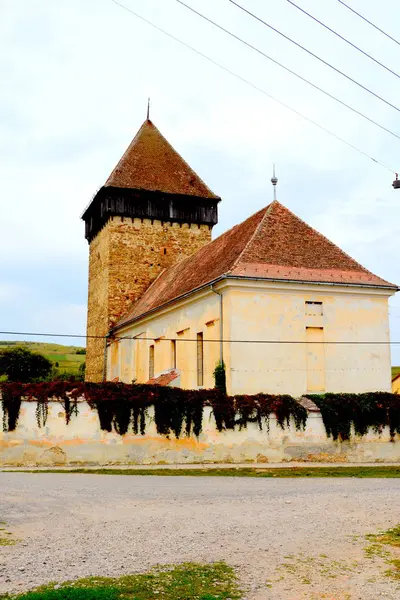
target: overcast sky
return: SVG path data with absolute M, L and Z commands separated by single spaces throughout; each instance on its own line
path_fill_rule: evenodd
M 109 0 L 0 0 L 0 174 L 1 188 L 0 255 L 0 330 L 10 330 L 85 334 L 88 249 L 80 216 L 97 189 L 101 187 L 146 116 L 147 96 L 151 97 L 151 119 L 166 137 L 222 200 L 214 237 L 270 202 L 272 162 L 276 162 L 279 200 L 372 271 L 391 282 L 400 283 L 399 242 L 400 192 L 392 189 L 393 174 L 153 28 Z M 389 167 L 400 171 L 400 141 L 359 117 L 186 10 L 174 0 L 120 0 L 123 4 L 206 54 Z M 400 114 L 326 67 L 225 0 L 186 0 L 193 6 L 279 61 L 400 135 Z M 283 0 L 240 0 L 243 5 L 392 103 L 400 105 L 400 80 L 345 44 Z M 304 8 L 394 70 L 400 70 L 400 47 L 369 26 L 335 0 L 295 0 Z M 357 10 L 396 38 L 400 18 L 400 3 L 395 0 L 346 0 Z M 400 341 L 400 295 L 390 301 L 392 339 Z M 400 346 L 393 347 L 393 362 L 400 365 Z

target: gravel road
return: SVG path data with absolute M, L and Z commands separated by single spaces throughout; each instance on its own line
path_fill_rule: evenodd
M 198 477 L 167 477 L 0 473 L 0 519 L 19 541 L 15 546 L 0 547 L 0 593 L 22 591 L 52 580 L 58 581 L 92 575 L 114 576 L 147 569 L 155 564 L 188 561 L 211 561 L 224 560 L 236 568 L 246 589 L 246 600 L 316 600 L 322 598 L 338 600 L 375 600 L 380 597 L 394 600 L 400 598 L 400 585 L 383 574 L 388 566 L 381 556 L 369 558 L 365 555 L 365 534 L 388 528 L 400 522 L 400 479 L 265 479 Z

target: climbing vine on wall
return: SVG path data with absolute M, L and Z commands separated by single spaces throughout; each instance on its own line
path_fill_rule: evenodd
M 356 435 L 363 436 L 371 429 L 377 433 L 381 433 L 384 427 L 389 426 L 390 440 L 394 441 L 395 433 L 400 434 L 400 395 L 383 392 L 376 392 L 372 393 L 352 394 L 335 394 L 313 395 L 307 396 L 315 402 L 321 413 L 327 435 L 335 440 L 339 439 L 344 441 L 350 439 L 353 428 Z
M 238 395 L 233 397 L 237 416 L 236 421 L 240 429 L 247 426 L 247 423 L 256 422 L 259 426 L 261 431 L 264 424 L 268 432 L 270 425 L 270 419 L 271 413 L 275 415 L 279 426 L 284 429 L 285 425 L 289 427 L 291 418 L 293 418 L 296 429 L 303 429 L 307 421 L 307 410 L 289 395 L 276 395 L 258 394 L 253 396 L 243 395 Z
M 98 414 L 101 429 L 105 431 L 114 431 L 122 435 L 131 432 L 144 435 L 146 428 L 146 419 L 149 415 L 149 408 L 153 407 L 155 424 L 158 433 L 167 437 L 173 435 L 178 439 L 182 434 L 199 436 L 202 429 L 204 407 L 211 407 L 218 431 L 246 427 L 248 423 L 257 422 L 262 430 L 263 425 L 269 430 L 269 420 L 272 413 L 276 416 L 278 424 L 283 428 L 288 426 L 292 417 L 297 429 L 304 428 L 307 418 L 307 411 L 294 399 L 289 396 L 258 394 L 254 396 L 228 396 L 218 389 L 206 390 L 185 390 L 177 388 L 139 384 L 128 384 L 109 382 L 104 383 L 56 382 L 30 384 L 2 383 L 0 389 L 2 394 L 5 419 L 3 426 L 4 431 L 12 431 L 16 427 L 21 400 L 37 402 L 36 415 L 38 426 L 42 427 L 46 424 L 48 413 L 48 401 L 59 401 L 64 408 L 66 424 L 78 411 L 77 404 L 78 398 L 84 398 Z
M 19 383 L 9 384 L 2 383 L 0 388 L 2 399 L 3 421 L 3 431 L 12 431 L 16 429 L 18 421 L 24 385 Z

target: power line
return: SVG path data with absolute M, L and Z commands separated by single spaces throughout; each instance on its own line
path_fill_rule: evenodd
M 340 34 L 318 19 L 301 7 L 291 0 L 287 0 L 290 4 L 296 8 L 316 22 L 329 31 L 338 37 L 342 40 L 367 57 L 387 71 L 394 75 L 400 79 L 400 75 L 385 65 L 363 50 Z
M 111 0 L 112 2 L 163 34 L 170 38 L 222 70 L 231 75 L 240 81 L 250 86 L 254 89 L 298 116 L 326 133 L 337 140 L 351 148 L 391 173 L 396 173 L 395 169 L 389 167 L 375 158 L 371 156 L 356 146 L 331 131 L 312 119 L 306 116 L 291 106 L 273 96 L 262 88 L 226 67 L 207 55 L 203 53 L 167 31 L 156 25 L 152 22 L 116 0 Z
M 97 339 L 115 341 L 127 340 L 150 341 L 154 342 L 167 341 L 192 342 L 198 343 L 198 338 L 189 338 L 179 337 L 175 338 L 159 337 L 142 337 L 140 334 L 135 336 L 112 336 L 107 335 L 103 336 L 92 335 L 72 334 L 26 332 L 0 331 L 0 335 L 15 335 L 26 336 L 49 337 L 73 338 Z M 216 339 L 203 339 L 203 342 L 218 343 L 225 343 L 280 344 L 313 344 L 336 345 L 400 345 L 400 341 L 349 341 L 345 340 L 341 341 L 336 340 L 319 342 L 310 342 L 306 340 L 253 340 L 241 339 L 237 340 L 233 339 Z
M 389 133 L 400 140 L 400 136 L 372 119 L 360 111 L 356 109 L 320 87 L 291 69 L 287 67 L 258 48 L 232 32 L 210 18 L 199 12 L 190 6 L 180 1 L 182 0 L 176 0 L 182 5 L 204 20 L 256 52 L 274 63 L 296 77 L 324 94 L 332 99 L 381 129 Z
M 384 35 L 400 46 L 400 42 L 387 33 L 383 30 L 370 21 L 361 14 L 356 11 L 344 2 L 342 0 L 338 0 L 340 3 L 348 9 L 366 22 Z
M 331 69 L 344 77 L 362 89 L 383 102 L 397 111 L 400 112 L 400 108 L 391 103 L 367 87 L 357 81 L 348 75 L 303 46 L 262 19 L 244 7 L 239 4 L 234 0 L 227 0 L 231 3 L 247 14 L 289 41 L 330 68 Z M 178 2 L 189 8 L 191 8 L 186 5 L 180 0 L 175 0 Z

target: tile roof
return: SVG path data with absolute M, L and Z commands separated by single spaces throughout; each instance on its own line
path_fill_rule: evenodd
M 150 120 L 146 120 L 143 124 L 106 182 L 105 187 L 109 186 L 125 188 L 139 189 L 194 196 L 206 198 L 219 199 L 200 178 L 174 149 Z
M 279 202 L 275 201 L 268 206 L 206 245 L 190 257 L 161 273 L 140 299 L 135 303 L 129 313 L 123 317 L 117 326 L 122 325 L 164 305 L 173 300 L 219 278 L 232 276 L 245 278 L 250 277 L 287 281 L 299 281 L 392 287 L 395 291 L 398 287 L 372 274 L 326 238 L 304 222 Z
M 156 377 L 153 377 L 146 382 L 147 384 L 158 385 L 166 386 L 179 377 L 179 373 L 175 370 L 170 370 L 169 372 L 163 373 Z

